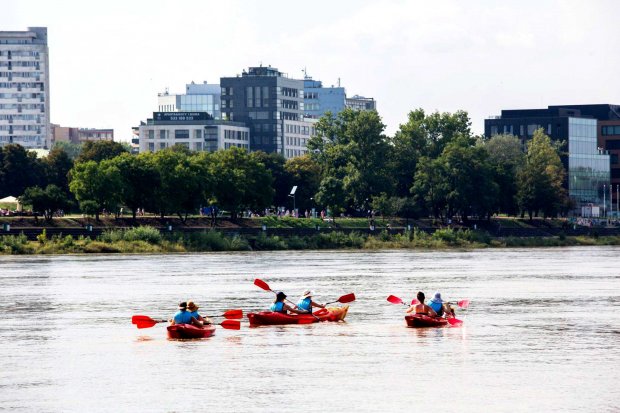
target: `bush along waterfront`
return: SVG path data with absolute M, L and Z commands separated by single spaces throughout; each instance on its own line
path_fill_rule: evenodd
M 162 234 L 157 228 L 145 226 L 124 230 L 109 230 L 94 239 L 82 236 L 78 237 L 56 235 L 49 238 L 44 230 L 35 241 L 29 241 L 24 234 L 0 236 L 0 254 L 69 254 L 92 253 L 175 253 L 182 252 L 300 250 L 343 249 L 468 249 L 498 247 L 540 247 L 591 245 L 620 245 L 620 236 L 602 237 L 572 236 L 517 238 L 519 237 L 494 238 L 484 231 L 443 229 L 437 230 L 432 235 L 418 229 L 402 234 L 393 234 L 383 231 L 376 235 L 369 235 L 358 232 L 345 233 L 336 231 L 304 236 L 295 235 L 288 237 L 269 235 L 262 233 L 257 236 L 226 235 L 216 230 L 179 234 Z

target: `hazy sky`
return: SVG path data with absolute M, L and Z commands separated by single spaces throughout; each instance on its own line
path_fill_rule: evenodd
M 181 93 L 189 81 L 218 83 L 220 77 L 238 74 L 246 67 L 261 64 L 275 66 L 292 77 L 303 78 L 302 69 L 328 87 L 340 80 L 349 95 L 358 94 L 375 98 L 390 135 L 405 121 L 408 111 L 420 107 L 428 111 L 468 110 L 476 133 L 483 130 L 483 118 L 498 114 L 502 108 L 533 108 L 556 104 L 620 103 L 620 3 L 616 1 L 382 1 L 246 1 L 226 0 L 174 1 L 0 0 L 0 30 L 24 30 L 29 26 L 48 26 L 51 74 L 51 121 L 66 126 L 115 128 L 116 140 L 130 140 L 132 127 L 156 111 L 157 93 L 168 87 L 171 93 Z

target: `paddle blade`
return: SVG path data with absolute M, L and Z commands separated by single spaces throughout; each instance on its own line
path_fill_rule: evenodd
M 139 329 L 149 328 L 154 326 L 154 325 L 158 323 L 154 320 L 150 320 L 152 321 L 140 321 L 136 323 L 136 327 Z
M 460 326 L 463 324 L 463 321 L 455 318 L 448 318 L 447 320 L 450 325 L 455 327 Z
M 464 299 L 466 300 L 461 300 L 457 302 L 457 304 L 459 307 L 464 309 L 468 307 L 470 303 L 470 300 Z
M 340 297 L 337 301 L 344 304 L 345 303 L 347 303 L 355 301 L 356 297 L 355 297 L 354 293 L 350 293 Z
M 236 320 L 225 320 L 219 325 L 221 326 L 225 329 L 240 330 L 240 322 Z
M 420 303 L 417 299 L 413 299 L 411 302 L 412 307 L 414 305 L 416 305 Z
M 222 315 L 222 316 L 228 319 L 239 319 L 243 318 L 243 313 L 242 309 L 234 309 L 226 311 Z
M 132 324 L 138 324 L 144 322 L 151 322 L 155 321 L 151 318 L 147 316 L 143 315 L 133 315 L 131 321 L 132 319 Z
M 254 285 L 255 285 L 262 289 L 267 291 L 271 291 L 268 284 L 265 282 L 259 279 L 255 279 L 254 281 Z
M 404 304 L 406 305 L 401 299 L 395 296 L 391 295 L 387 297 L 387 301 L 393 304 Z

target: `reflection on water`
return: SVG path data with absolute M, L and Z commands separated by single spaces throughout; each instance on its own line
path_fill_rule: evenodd
M 299 252 L 191 254 L 165 256 L 122 256 L 0 257 L 0 310 L 4 316 L 0 328 L 0 409 L 27 409 L 35 411 L 271 411 L 282 408 L 345 411 L 383 411 L 400 409 L 470 411 L 614 411 L 620 404 L 620 351 L 620 282 L 618 272 L 620 247 L 529 249 L 449 252 L 445 251 Z M 354 291 L 358 300 L 352 304 L 346 322 L 249 328 L 246 320 L 240 331 L 219 329 L 214 337 L 200 340 L 167 340 L 164 323 L 145 331 L 135 329 L 129 320 L 134 313 L 169 319 L 180 300 L 195 299 L 205 314 L 214 316 L 232 308 L 243 308 L 245 312 L 265 310 L 274 296 L 252 285 L 255 277 L 266 280 L 273 289 L 285 291 L 293 302 L 306 289 L 316 290 L 318 301 L 330 301 Z M 429 295 L 439 289 L 448 300 L 472 299 L 470 307 L 457 313 L 465 324 L 460 328 L 409 329 L 405 325 L 403 307 L 389 304 L 385 299 L 390 293 L 409 301 L 420 289 Z M 439 392 L 448 383 L 449 391 Z

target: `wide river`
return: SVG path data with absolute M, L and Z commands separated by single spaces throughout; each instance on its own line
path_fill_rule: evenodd
M 411 251 L 216 253 L 179 255 L 141 255 L 0 257 L 0 409 L 37 412 L 168 412 L 327 411 L 336 412 L 425 411 L 475 412 L 620 411 L 620 248 L 608 247 L 417 252 Z M 252 285 L 257 277 L 296 300 L 304 289 L 315 289 L 317 301 L 333 300 L 350 291 L 357 294 L 345 322 L 251 328 L 245 323 L 240 331 L 221 329 L 208 340 L 168 341 L 164 325 L 138 330 L 129 321 L 133 314 L 170 318 L 180 300 L 192 299 L 200 303 L 202 313 L 215 315 L 226 309 L 261 310 L 269 306 L 274 295 Z M 471 299 L 470 309 L 456 313 L 465 322 L 461 328 L 413 329 L 404 326 L 404 307 L 387 303 L 386 297 L 391 294 L 410 300 L 419 289 L 430 295 L 437 289 L 449 300 Z

